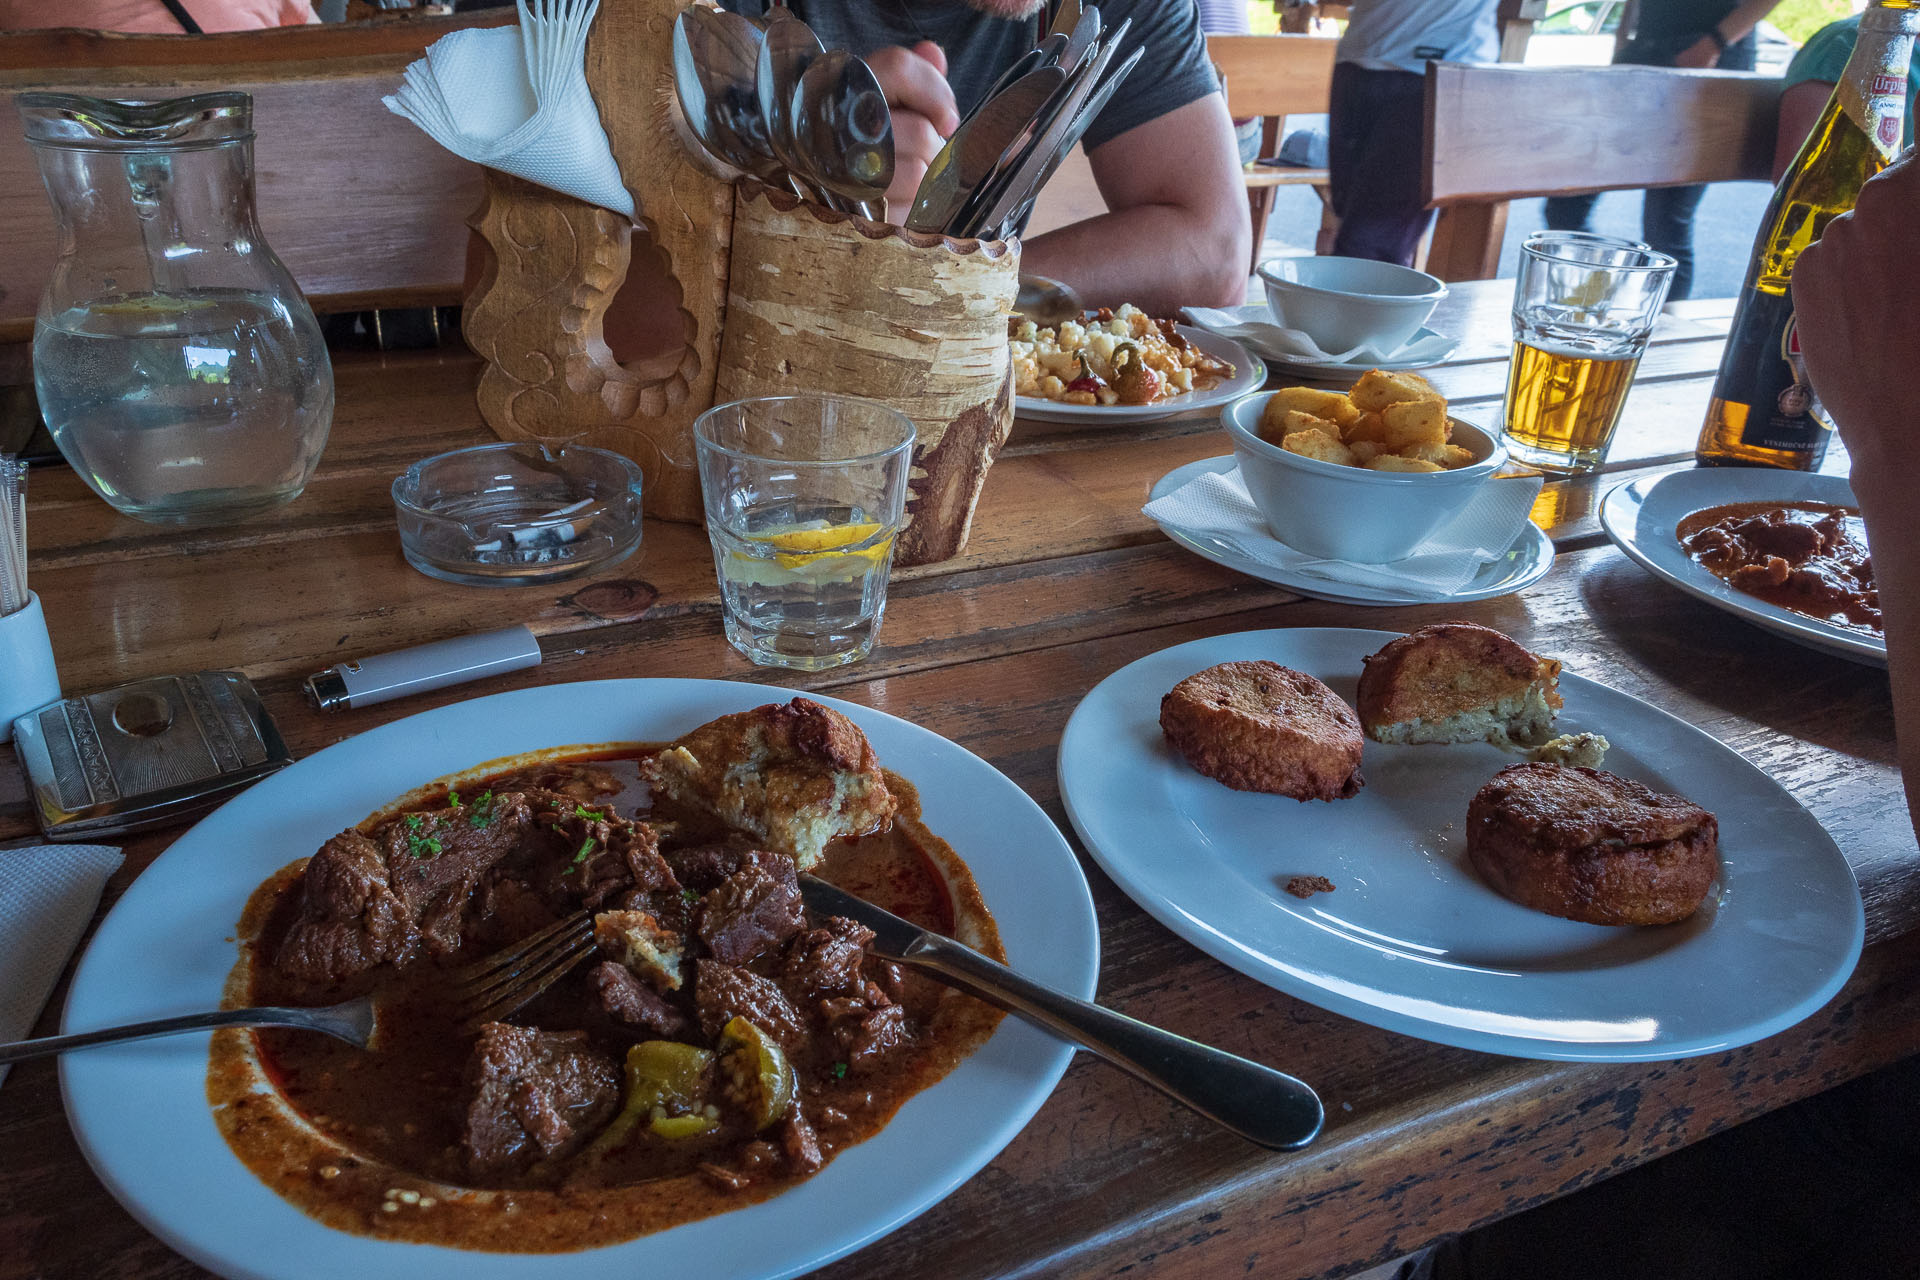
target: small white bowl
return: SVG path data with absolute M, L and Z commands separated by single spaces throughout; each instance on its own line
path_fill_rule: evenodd
M 1469 450 L 1477 460 L 1459 469 L 1427 473 L 1383 472 L 1331 463 L 1289 452 L 1259 437 L 1258 426 L 1271 392 L 1242 397 L 1222 409 L 1222 422 L 1230 435 L 1243 481 L 1275 537 L 1288 546 L 1311 555 L 1360 563 L 1382 563 L 1406 557 L 1471 503 L 1482 485 L 1507 461 L 1507 450 L 1492 433 L 1452 417 L 1452 442 Z
M 1339 354 L 1368 343 L 1384 355 L 1400 348 L 1420 329 L 1449 288 L 1439 278 L 1392 263 L 1341 257 L 1305 256 L 1278 258 L 1261 263 L 1257 269 L 1277 323 L 1306 332 L 1326 353 Z

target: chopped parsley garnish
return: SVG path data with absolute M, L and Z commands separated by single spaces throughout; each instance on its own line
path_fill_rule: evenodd
M 589 836 L 584 842 L 572 860 L 571 866 L 578 867 L 585 861 L 595 846 L 595 840 Z
M 683 902 L 691 904 L 697 901 L 699 896 L 692 888 L 681 888 L 681 895 Z
M 459 809 L 463 806 L 463 802 L 456 790 L 450 788 L 447 797 L 449 806 L 455 809 Z
M 489 789 L 483 792 L 469 807 L 468 820 L 470 826 L 476 829 L 482 829 L 490 825 L 493 817 L 493 791 Z
M 420 813 L 406 814 L 405 824 L 408 829 L 406 839 L 409 852 L 414 858 L 422 858 L 442 853 L 443 844 L 436 838 L 422 833 L 426 819 Z
M 836 1062 L 832 1064 L 831 1070 L 835 1079 L 844 1079 L 848 1071 L 848 1064 L 845 1062 Z

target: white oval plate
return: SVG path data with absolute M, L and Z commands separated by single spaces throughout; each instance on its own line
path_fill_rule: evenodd
M 1093 857 L 1136 902 L 1175 933 L 1229 966 L 1304 1001 L 1378 1027 L 1445 1044 L 1520 1057 L 1584 1061 L 1661 1060 L 1713 1053 L 1770 1036 L 1814 1012 L 1840 988 L 1858 960 L 1865 928 L 1860 896 L 1848 863 L 1818 823 L 1769 777 L 1716 740 L 1641 701 L 1578 676 L 1562 675 L 1561 732 L 1600 731 L 1613 742 L 1606 767 L 1659 790 L 1687 795 L 1719 818 L 1722 871 L 1702 909 L 1680 925 L 1617 929 L 1576 923 L 1520 907 L 1483 884 L 1466 859 L 1463 828 L 1469 799 L 1499 768 L 1521 758 L 1485 744 L 1363 747 L 1364 788 L 1354 798 L 1324 804 L 1232 790 L 1196 772 L 1165 744 L 1158 722 L 1159 699 L 1181 679 L 1222 661 L 1266 658 L 1313 675 L 1351 701 L 1363 659 L 1395 635 L 1384 631 L 1305 628 L 1223 635 L 1176 646 L 1131 663 L 1092 689 L 1073 714 L 1062 739 L 1058 774 L 1067 811 Z M 1301 901 L 1282 889 L 1292 875 L 1325 875 L 1336 888 Z
M 1552 568 L 1555 550 L 1550 536 L 1528 520 L 1502 558 L 1487 563 L 1463 589 L 1451 594 L 1433 594 L 1340 582 L 1275 567 L 1243 555 L 1233 547 L 1210 536 L 1197 536 L 1164 524 L 1158 525 L 1173 542 L 1218 564 L 1314 598 L 1335 603 L 1374 606 L 1432 603 L 1464 603 L 1511 594 L 1535 583 Z M 1238 465 L 1232 455 L 1195 461 L 1170 471 L 1151 487 L 1149 502 L 1165 496 L 1204 474 L 1226 474 Z
M 1236 341 L 1181 323 L 1175 329 L 1208 355 L 1231 363 L 1235 371 L 1231 377 L 1206 390 L 1190 392 L 1149 405 L 1078 405 L 1025 396 L 1015 397 L 1015 416 L 1026 420 L 1067 424 L 1126 424 L 1143 423 L 1219 407 L 1263 386 L 1268 374 L 1264 362 Z
M 1777 606 L 1740 591 L 1694 561 L 1679 545 L 1676 526 L 1685 516 L 1704 508 L 1736 502 L 1808 501 L 1859 507 L 1848 482 L 1840 477 L 1763 468 L 1697 468 L 1638 479 L 1616 487 L 1605 497 L 1600 514 L 1602 526 L 1615 545 L 1643 568 L 1686 593 L 1799 643 L 1881 668 L 1888 664 L 1884 639 Z
M 605 1248 L 553 1256 L 485 1253 L 382 1241 L 328 1229 L 274 1194 L 235 1158 L 215 1126 L 206 1098 L 208 1036 L 197 1034 L 111 1046 L 61 1059 L 66 1107 L 81 1148 L 108 1189 L 161 1240 L 201 1265 L 230 1277 L 469 1277 L 791 1276 L 814 1269 L 887 1233 L 947 1195 L 995 1156 L 1039 1109 L 1072 1058 L 1072 1048 L 1011 1017 L 945 1080 L 911 1099 L 878 1135 L 840 1154 L 824 1171 L 766 1202 Z M 138 877 L 99 928 L 75 976 L 64 1015 L 67 1032 L 214 1008 L 236 956 L 234 930 L 249 895 L 267 876 L 416 785 L 507 755 L 568 744 L 667 740 L 717 715 L 761 705 L 781 692 L 758 685 L 679 679 L 562 684 L 499 694 L 420 713 L 330 747 L 255 785 L 189 830 Z M 1091 998 L 1098 969 L 1098 934 L 1088 887 L 1068 844 L 1035 802 L 988 763 L 926 729 L 861 706 L 818 696 L 859 723 L 883 762 L 918 788 L 926 823 L 967 861 L 999 926 L 1011 966 L 1058 988 Z

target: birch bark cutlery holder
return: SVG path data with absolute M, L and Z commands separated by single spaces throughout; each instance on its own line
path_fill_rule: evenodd
M 802 202 L 750 179 L 712 171 L 685 140 L 672 106 L 671 27 L 682 0 L 603 0 L 587 48 L 586 75 L 644 235 L 620 215 L 489 169 L 485 201 L 470 223 L 489 251 L 470 278 L 464 336 L 485 364 L 477 395 L 481 416 L 502 439 L 581 442 L 622 452 L 640 464 L 649 514 L 692 523 L 702 519 L 698 479 L 693 467 L 692 423 L 706 408 L 729 399 L 807 391 L 855 395 L 886 403 L 912 417 L 919 434 L 897 564 L 945 560 L 962 550 L 985 474 L 1012 424 L 1012 377 L 1005 330 L 1018 278 L 1018 243 L 956 239 L 913 232 Z M 621 362 L 604 337 L 608 311 L 631 273 L 645 296 L 621 300 L 651 312 L 671 335 L 662 351 Z M 642 244 L 658 257 L 635 268 L 632 257 Z

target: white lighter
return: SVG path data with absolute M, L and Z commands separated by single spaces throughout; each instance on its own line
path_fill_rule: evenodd
M 495 631 L 453 638 L 344 663 L 310 675 L 304 685 L 309 702 L 321 711 L 360 707 L 538 665 L 543 657 L 536 637 L 527 626 L 519 625 Z

